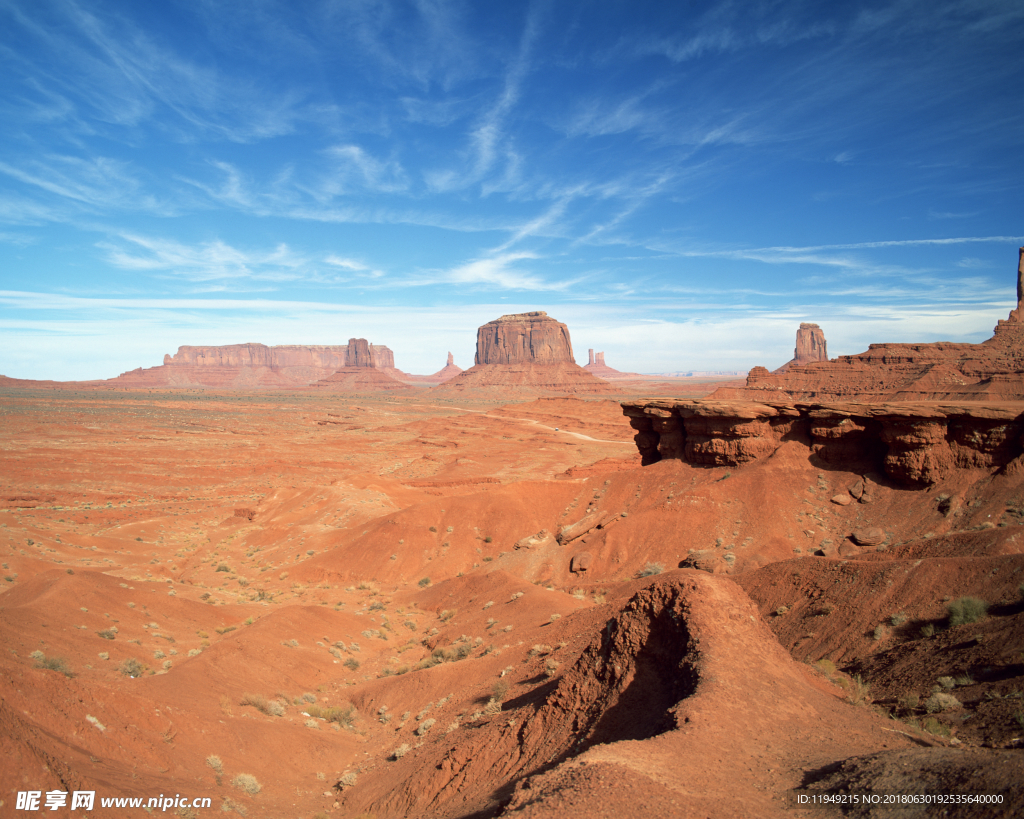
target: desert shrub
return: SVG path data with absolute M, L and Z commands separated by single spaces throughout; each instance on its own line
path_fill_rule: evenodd
M 355 707 L 351 705 L 345 706 L 329 706 L 311 705 L 305 710 L 309 715 L 347 728 L 352 726 L 357 715 Z
M 933 717 L 929 717 L 924 720 L 922 727 L 926 731 L 934 735 L 948 737 L 951 735 L 950 729 Z
M 223 765 L 219 756 L 215 755 L 211 755 L 207 757 L 206 761 L 209 767 L 219 774 L 223 772 Z
M 937 683 L 944 689 L 951 689 L 956 686 L 956 682 L 954 678 L 949 676 L 945 676 L 937 678 Z
M 74 675 L 66 659 L 61 657 L 52 657 L 48 658 L 44 656 L 37 658 L 35 666 L 37 668 L 56 671 L 63 674 L 70 679 Z
M 640 570 L 636 575 L 637 578 L 641 578 L 656 575 L 661 573 L 665 570 L 663 564 L 649 562 L 645 565 L 644 569 Z
M 222 563 L 216 568 L 215 572 L 231 572 L 230 567 Z
M 921 633 L 923 637 L 930 637 L 934 635 L 935 631 L 935 626 L 929 623 L 924 625 L 921 629 Z
M 890 620 L 890 624 L 894 627 L 900 627 L 909 621 L 909 616 L 901 612 L 891 615 Z
M 870 685 L 864 681 L 859 673 L 850 679 L 847 689 L 847 697 L 850 702 L 854 704 L 862 704 L 867 703 Z
M 423 577 L 418 582 L 418 586 L 425 587 L 429 586 L 431 582 L 429 577 Z
M 269 714 L 273 716 L 284 716 L 286 709 L 284 703 L 278 700 L 270 700 L 267 704 Z
M 484 542 L 489 543 L 493 542 L 493 538 L 491 536 L 487 536 L 484 538 Z
M 232 784 L 237 788 L 251 795 L 257 795 L 261 790 L 261 786 L 257 779 L 251 774 L 240 773 L 233 778 Z
M 410 749 L 409 744 L 403 743 L 392 752 L 391 757 L 394 761 L 402 758 Z
M 102 638 L 108 640 L 115 640 L 117 631 L 116 627 L 98 631 L 97 634 Z
M 261 694 L 244 694 L 239 704 L 242 705 L 251 705 L 261 713 L 270 716 L 270 704 L 265 696 Z
M 963 674 L 955 677 L 954 680 L 957 686 L 967 686 L 974 685 L 975 681 L 970 674 Z
M 437 721 L 433 718 L 429 718 L 424 721 L 416 728 L 415 732 L 417 736 L 424 736 L 433 726 Z
M 310 692 L 305 692 L 300 698 L 301 702 L 312 703 L 316 703 L 317 699 L 316 695 Z
M 354 786 L 357 780 L 357 774 L 354 772 L 347 772 L 342 775 L 337 784 L 342 789 Z
M 933 713 L 957 708 L 961 706 L 960 701 L 953 695 L 942 692 L 937 692 L 929 696 L 925 702 L 926 712 Z
M 833 661 L 826 658 L 822 658 L 815 662 L 814 664 L 817 669 L 830 677 L 836 673 L 836 667 Z
M 544 671 L 546 677 L 551 678 L 557 671 L 560 664 L 552 658 L 549 657 L 546 661 Z
M 351 670 L 356 671 L 360 666 L 360 662 L 353 657 L 349 657 L 344 663 L 345 666 Z
M 972 597 L 962 597 L 948 604 L 947 609 L 950 627 L 981 621 L 987 614 L 988 604 L 980 599 Z
M 918 695 L 911 693 L 900 698 L 899 703 L 900 707 L 906 710 L 912 710 L 917 708 L 920 704 L 920 699 Z
M 130 677 L 137 677 L 143 673 L 144 666 L 140 661 L 135 658 L 126 658 L 120 665 L 119 669 L 121 674 Z
M 554 622 L 561 618 L 561 615 L 558 613 L 553 613 L 550 617 L 550 621 Z
M 874 630 L 872 636 L 875 641 L 881 641 L 887 638 L 888 634 L 888 630 L 883 624 L 879 624 Z
M 456 614 L 457 610 L 451 609 L 452 610 L 446 609 L 441 611 L 439 615 L 439 619 L 446 622 L 452 618 Z

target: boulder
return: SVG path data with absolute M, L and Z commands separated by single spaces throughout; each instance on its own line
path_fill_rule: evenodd
M 861 546 L 877 546 L 882 544 L 887 539 L 884 531 L 876 527 L 867 527 L 869 528 L 860 529 L 853 532 L 850 537 L 857 544 Z

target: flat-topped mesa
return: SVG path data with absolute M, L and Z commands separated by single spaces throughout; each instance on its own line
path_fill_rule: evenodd
M 567 326 L 550 317 L 542 310 L 527 313 L 506 315 L 479 327 L 475 364 L 480 365 L 537 363 L 535 364 L 575 363 Z
M 442 392 L 462 392 L 482 389 L 488 392 L 535 394 L 552 393 L 600 393 L 613 391 L 610 386 L 574 362 L 568 328 L 542 311 L 506 315 L 479 327 L 475 365 L 435 388 Z

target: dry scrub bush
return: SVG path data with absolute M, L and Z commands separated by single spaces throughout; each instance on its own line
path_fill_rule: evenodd
M 268 700 L 263 695 L 247 693 L 242 698 L 240 702 L 241 706 L 251 706 L 263 713 L 269 716 L 283 716 L 285 712 L 285 705 L 281 702 L 277 700 Z
M 392 752 L 391 758 L 396 761 L 404 756 L 410 749 L 409 744 L 403 743 Z
M 925 702 L 926 712 L 933 713 L 959 708 L 961 705 L 960 701 L 953 695 L 941 692 L 935 692 Z
M 433 726 L 437 721 L 433 718 L 429 718 L 422 723 L 416 728 L 415 732 L 417 736 L 424 736 Z
M 949 620 L 950 627 L 977 622 L 985 618 L 987 614 L 988 605 L 985 601 L 972 597 L 962 597 L 948 604 L 947 609 Z
M 656 575 L 661 573 L 665 570 L 663 564 L 650 562 L 645 565 L 644 569 L 640 570 L 636 575 L 637 578 L 641 578 Z
M 36 660 L 35 667 L 37 668 L 56 671 L 63 674 L 71 679 L 74 675 L 66 659 L 61 657 L 55 657 L 47 658 L 40 652 L 33 652 L 33 656 Z M 40 656 L 35 657 L 36 653 Z
M 142 674 L 144 667 L 142 663 L 135 658 L 126 658 L 120 665 L 119 669 L 121 674 L 130 677 L 137 677 Z
M 215 755 L 211 755 L 207 757 L 206 761 L 209 767 L 219 774 L 223 773 L 223 765 L 219 756 Z
M 235 776 L 232 783 L 235 787 L 251 795 L 257 795 L 261 790 L 261 785 L 253 775 L 242 773 Z
M 337 784 L 339 788 L 343 789 L 354 786 L 357 780 L 357 774 L 354 772 L 347 772 L 342 775 Z
M 346 728 L 352 727 L 357 714 L 355 707 L 351 705 L 347 706 L 331 706 L 327 707 L 316 705 L 310 705 L 306 711 L 311 717 L 319 718 Z

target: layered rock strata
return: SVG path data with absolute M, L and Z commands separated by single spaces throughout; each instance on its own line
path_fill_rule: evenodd
M 985 406 L 976 404 L 820 404 L 732 401 L 663 401 L 623 403 L 623 410 L 637 434 L 633 436 L 645 465 L 667 458 L 708 466 L 736 466 L 770 457 L 786 442 L 797 441 L 808 448 L 808 457 L 843 468 L 883 472 L 902 485 L 930 485 L 959 469 L 1017 469 L 1024 465 L 1024 405 Z
M 1020 251 L 1017 286 L 1018 303 L 1007 319 L 998 321 L 993 337 L 980 344 L 943 342 L 915 344 L 895 343 L 871 344 L 865 353 L 806 363 L 794 362 L 771 374 L 761 366 L 750 370 L 745 386 L 718 389 L 711 398 L 722 399 L 825 401 L 844 400 L 871 401 L 961 401 L 1024 400 L 1024 313 L 1021 300 L 1024 289 L 1024 251 Z M 821 354 L 825 352 L 823 336 Z
M 613 391 L 608 385 L 574 362 L 568 328 L 542 311 L 507 315 L 479 327 L 474 366 L 437 387 L 440 392 L 462 392 L 483 389 L 490 392 L 497 391 L 532 394 L 546 392 L 569 393 L 599 393 Z
M 503 365 L 527 363 L 538 364 L 575 363 L 568 329 L 566 325 L 548 316 L 544 310 L 525 313 L 504 315 L 478 328 L 477 349 L 475 359 L 475 365 Z

